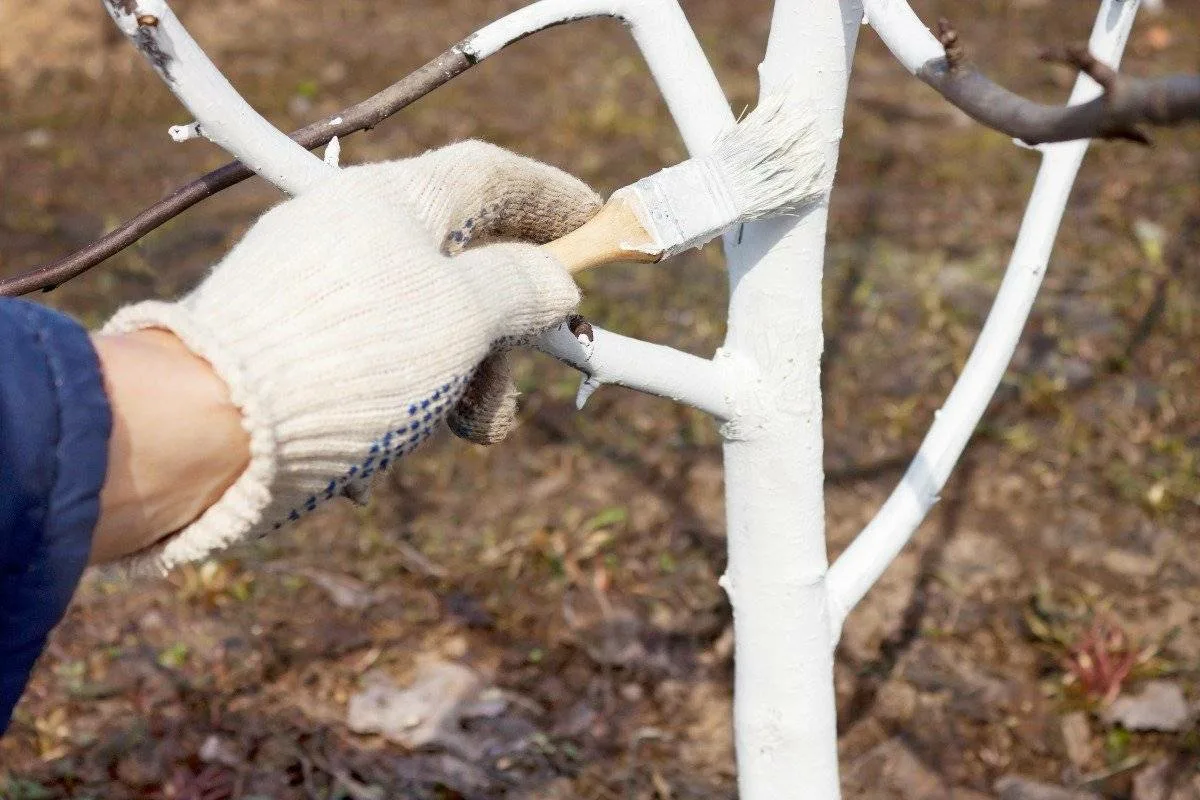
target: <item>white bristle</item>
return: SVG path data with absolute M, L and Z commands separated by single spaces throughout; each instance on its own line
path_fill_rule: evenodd
M 766 98 L 732 129 L 718 139 L 713 157 L 720 163 L 740 213 L 737 223 L 783 214 L 795 214 L 820 197 L 827 187 L 825 151 L 814 120 L 806 110 L 783 94 L 776 94 Z
M 810 114 L 794 100 L 783 94 L 766 97 L 757 108 L 715 142 L 713 153 L 661 171 L 617 193 L 627 199 L 652 241 L 648 246 L 627 245 L 666 257 L 700 246 L 738 224 L 777 215 L 796 214 L 821 197 L 829 185 L 825 145 Z

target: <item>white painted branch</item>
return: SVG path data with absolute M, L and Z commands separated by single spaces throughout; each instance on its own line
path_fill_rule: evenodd
M 721 360 L 711 361 L 667 347 L 638 340 L 593 327 L 591 342 L 578 338 L 563 323 L 544 334 L 539 341 L 537 348 L 585 373 L 577 404 L 581 408 L 593 391 L 603 384 L 614 384 L 674 400 L 709 413 L 721 421 L 730 417 L 730 372 Z
M 913 74 L 928 60 L 944 57 L 944 50 L 934 35 L 920 20 L 906 0 L 863 0 L 866 22 L 870 24 L 896 58 Z
M 1014 352 L 1039 290 L 1072 186 L 1088 146 L 1088 140 L 1042 146 L 1043 162 L 1002 284 L 978 340 L 960 376 L 904 477 L 876 516 L 830 569 L 828 580 L 831 607 L 837 632 L 849 613 L 908 542 L 935 502 L 994 394 Z M 1090 40 L 1091 51 L 1114 67 L 1119 64 L 1138 6 L 1138 0 L 1103 0 Z M 1073 105 L 1098 97 L 1102 89 L 1090 78 L 1080 74 L 1069 101 Z
M 503 17 L 467 39 L 463 52 L 477 60 L 485 58 L 520 38 L 555 25 L 595 17 L 613 17 L 627 24 L 661 91 L 691 155 L 706 154 L 717 135 L 734 124 L 734 118 L 712 69 L 676 0 L 541 0 Z
M 212 63 L 186 30 L 164 0 L 101 0 L 120 29 L 147 59 L 169 87 L 194 116 L 202 134 L 285 192 L 295 195 L 329 174 L 330 166 L 292 140 L 262 117 L 248 104 Z

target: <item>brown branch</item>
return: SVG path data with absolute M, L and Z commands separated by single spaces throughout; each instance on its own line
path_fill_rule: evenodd
M 131 245 L 147 234 L 203 200 L 252 176 L 253 172 L 239 161 L 233 161 L 179 188 L 92 243 L 65 257 L 0 281 L 0 296 L 18 296 L 39 290 L 48 291 L 77 276 Z M 465 40 L 446 51 L 417 70 L 386 89 L 329 117 L 293 132 L 290 137 L 308 149 L 322 146 L 336 136 L 341 137 L 362 130 L 368 130 L 470 68 L 476 62 L 468 54 Z
M 1191 121 L 1200 121 L 1200 75 L 1178 75 L 1152 79 L 1140 79 L 1122 75 L 1098 60 L 1084 46 L 1074 46 L 1043 53 L 1044 60 L 1068 64 L 1089 75 L 1105 90 L 1101 96 L 1089 102 L 1073 106 L 1054 106 L 1037 103 L 1005 89 L 982 74 L 966 57 L 957 32 L 946 19 L 939 20 L 939 39 L 945 50 L 945 58 L 930 60 L 918 70 L 917 76 L 974 119 L 993 129 L 1030 144 L 1038 144 L 1090 138 L 1122 139 L 1150 145 L 1149 136 L 1140 127 L 1144 125 L 1169 126 Z

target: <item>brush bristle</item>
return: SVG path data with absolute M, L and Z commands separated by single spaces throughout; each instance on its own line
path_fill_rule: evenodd
M 822 197 L 829 184 L 832 170 L 827 169 L 827 147 L 811 114 L 794 98 L 782 93 L 766 97 L 752 113 L 716 141 L 713 152 L 706 157 L 694 158 L 661 171 L 617 192 L 613 197 L 627 203 L 637 217 L 649 241 L 633 247 L 665 258 L 704 244 L 737 224 L 776 215 L 799 214 Z
M 721 165 L 740 212 L 738 223 L 781 214 L 797 214 L 822 195 L 828 184 L 825 149 L 812 115 L 785 92 L 767 97 L 733 128 L 718 139 L 713 156 Z

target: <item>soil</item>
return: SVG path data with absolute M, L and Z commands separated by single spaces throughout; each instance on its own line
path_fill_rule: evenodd
M 288 531 L 149 584 L 92 573 L 55 636 L 0 748 L 0 798 L 727 798 L 733 796 L 731 612 L 716 582 L 725 561 L 719 433 L 702 414 L 610 387 L 575 412 L 576 374 L 545 358 L 522 358 L 523 426 L 503 445 L 482 450 L 445 435 L 383 479 L 369 507 L 335 506 Z M 1200 128 L 1157 132 L 1155 148 L 1104 142 L 1093 147 L 1074 193 L 1041 298 L 1002 389 L 939 504 L 914 541 L 850 618 L 837 660 L 843 780 L 848 798 L 1200 798 L 1200 735 L 1193 722 L 1171 731 L 1129 730 L 1104 712 L 1110 700 L 1163 680 L 1200 702 Z M 826 447 L 830 557 L 835 557 L 879 508 L 961 368 L 1004 269 L 1038 159 L 969 121 L 908 75 L 866 28 L 856 58 L 826 269 Z M 91 0 L 7 3 L 0 14 L 0 274 L 10 274 L 78 247 L 191 176 L 226 160 L 206 142 L 171 143 L 165 129 L 187 117 Z M 565 167 L 607 192 L 684 155 L 639 54 L 619 24 L 591 22 L 558 28 L 515 45 L 379 127 L 344 141 L 344 162 L 404 157 L 458 138 L 480 137 Z M 249 100 L 289 130 L 375 91 L 521 2 L 514 0 L 179 1 L 178 12 Z M 124 301 L 182 293 L 278 195 L 256 180 L 208 201 L 90 273 L 39 299 L 96 325 Z M 587 316 L 608 328 L 708 355 L 721 343 L 727 287 L 714 247 L 657 267 L 622 265 L 584 276 Z M 927 0 L 914 4 L 925 21 L 952 14 L 971 56 L 1007 86 L 1052 102 L 1064 98 L 1074 75 L 1037 61 L 1038 48 L 1085 38 L 1096 4 L 1090 0 Z M 486 688 L 451 731 L 415 748 L 349 728 L 349 700 L 371 684 L 407 685 L 423 663 L 468 665 Z M 685 0 L 683 4 L 735 105 L 751 103 L 771 9 L 768 0 Z M 1138 21 L 1125 66 L 1134 75 L 1200 71 L 1200 27 L 1192 0 L 1167 0 L 1167 11 Z

